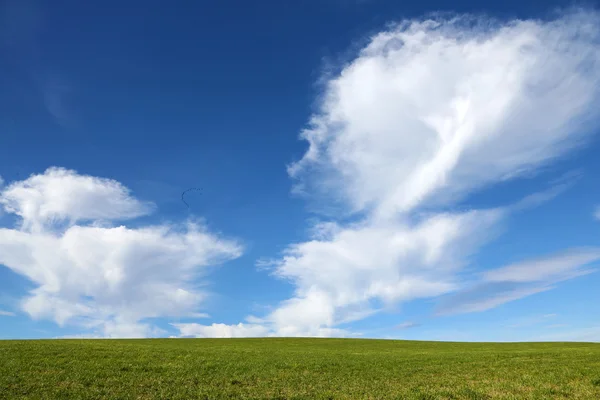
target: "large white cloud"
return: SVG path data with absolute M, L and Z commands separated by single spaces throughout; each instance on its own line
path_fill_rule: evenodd
M 420 21 L 405 21 L 390 31 L 380 32 L 340 74 L 327 82 L 320 111 L 312 117 L 310 127 L 301 134 L 311 145 L 302 159 L 290 167 L 291 175 L 303 179 L 302 184 L 340 194 L 353 210 L 375 209 L 385 217 L 430 203 L 442 204 L 477 187 L 521 174 L 536 168 L 569 150 L 590 130 L 582 123 L 597 115 L 597 100 L 600 89 L 600 54 L 598 47 L 600 19 L 597 12 L 576 12 L 550 22 L 514 21 L 501 25 L 488 20 L 468 17 Z
M 389 305 L 461 290 L 469 256 L 493 236 L 504 215 L 549 199 L 562 190 L 529 196 L 518 203 L 490 210 L 452 211 L 458 200 L 488 185 L 531 173 L 584 142 L 590 132 L 589 123 L 598 117 L 600 86 L 600 16 L 596 11 L 578 10 L 548 21 L 526 20 L 500 22 L 474 16 L 464 16 L 405 21 L 372 37 L 356 58 L 325 82 L 321 103 L 301 136 L 310 146 L 303 158 L 287 168 L 297 185 L 296 190 L 312 197 L 320 206 L 342 205 L 342 217 L 353 216 L 357 223 L 331 222 L 317 226 L 315 236 L 305 243 L 291 244 L 280 259 L 270 262 L 275 275 L 289 280 L 296 286 L 295 295 L 265 317 L 253 321 L 269 328 L 270 334 L 286 336 L 309 335 L 325 330 L 335 336 L 338 325 L 367 316 Z M 487 307 L 546 289 L 532 284 L 507 290 L 503 299 L 490 299 Z M 542 273 L 533 266 L 528 273 Z
M 189 222 L 183 225 L 155 225 L 132 229 L 112 222 L 147 214 L 153 207 L 133 198 L 125 187 L 115 181 L 80 175 L 74 171 L 51 167 L 46 172 L 9 185 L 0 192 L 0 201 L 5 211 L 21 217 L 17 228 L 0 228 L 0 264 L 29 279 L 37 286 L 22 303 L 23 310 L 33 317 L 51 319 L 60 324 L 73 323 L 106 336 L 119 337 L 141 337 L 156 334 L 160 331 L 143 320 L 156 317 L 194 315 L 206 294 L 195 282 L 206 272 L 206 268 L 240 256 L 242 251 L 241 245 L 235 241 L 221 238 L 209 232 L 199 222 Z

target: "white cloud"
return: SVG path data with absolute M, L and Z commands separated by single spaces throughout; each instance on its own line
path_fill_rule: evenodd
M 280 329 L 274 324 L 265 320 L 254 323 L 242 323 L 229 325 L 218 323 L 214 323 L 211 325 L 204 325 L 193 323 L 176 323 L 170 324 L 180 331 L 179 337 L 216 338 L 232 338 L 255 337 L 355 337 L 359 335 L 347 331 L 343 329 L 327 328 L 318 328 L 306 330 L 291 329 L 293 330 Z
M 315 240 L 290 246 L 282 260 L 261 261 L 262 266 L 269 265 L 277 276 L 292 281 L 296 287 L 295 296 L 283 302 L 272 312 L 263 318 L 249 317 L 250 325 L 217 325 L 210 326 L 191 324 L 197 335 L 214 336 L 219 337 L 226 328 L 236 332 L 246 332 L 246 327 L 262 328 L 265 336 L 295 337 L 300 336 L 321 337 L 332 336 L 343 337 L 356 335 L 348 331 L 334 326 L 362 319 L 398 302 L 437 296 L 457 289 L 455 273 L 460 270 L 471 251 L 476 248 L 493 234 L 495 224 L 503 214 L 502 210 L 469 211 L 461 214 L 436 214 L 416 223 L 394 221 L 387 224 L 362 223 L 347 227 L 331 224 L 313 229 Z M 178 328 L 189 326 L 180 324 Z
M 339 229 L 328 237 L 290 246 L 285 255 L 276 266 L 275 274 L 294 283 L 296 287 L 295 297 L 280 304 L 279 308 L 265 318 L 271 322 L 285 335 L 312 332 L 316 329 L 328 328 L 362 318 L 370 313 L 397 303 L 420 298 L 435 297 L 457 289 L 456 274 L 464 265 L 469 254 L 493 234 L 495 225 L 502 214 L 500 210 L 470 211 L 462 214 L 438 214 L 413 224 L 396 221 L 386 224 L 367 223 Z
M 127 189 L 115 181 L 80 175 L 73 171 L 50 167 L 44 174 L 34 175 L 24 181 L 12 183 L 0 192 L 0 202 L 6 211 L 20 216 L 22 223 L 14 229 L 0 228 L 0 264 L 29 279 L 37 286 L 22 303 L 22 309 L 34 318 L 52 319 L 61 325 L 69 323 L 78 325 L 108 337 L 137 337 L 156 336 L 164 333 L 144 320 L 158 317 L 198 315 L 197 310 L 207 293 L 194 282 L 206 272 L 206 268 L 240 256 L 243 248 L 237 242 L 212 234 L 198 222 L 189 222 L 183 225 L 153 225 L 133 229 L 125 226 L 113 226 L 112 221 L 128 219 L 148 213 L 152 207 L 131 197 Z
M 311 145 L 303 159 L 288 168 L 292 175 L 303 180 L 303 186 L 339 195 L 355 211 L 374 210 L 382 218 L 415 209 L 425 204 L 445 204 L 475 188 L 528 172 L 553 159 L 575 146 L 587 131 L 581 123 L 596 114 L 600 72 L 594 67 L 600 60 L 598 45 L 600 19 L 597 12 L 576 12 L 550 22 L 518 21 L 500 25 L 488 20 L 468 17 L 420 21 L 405 21 L 392 30 L 379 33 L 340 74 L 327 82 L 320 111 L 312 117 L 310 127 L 301 134 Z
M 0 310 L 0 316 L 8 316 L 13 317 L 11 316 L 16 316 L 16 314 L 12 312 L 3 310 Z
M 359 55 L 325 83 L 321 104 L 301 136 L 310 143 L 304 158 L 288 167 L 289 174 L 297 180 L 296 191 L 313 196 L 325 210 L 332 205 L 342 206 L 343 216 L 353 215 L 357 223 L 330 222 L 318 225 L 309 241 L 290 245 L 280 260 L 261 260 L 260 264 L 295 285 L 295 294 L 261 320 L 276 335 L 314 334 L 323 329 L 334 335 L 338 325 L 363 318 L 393 304 L 440 295 L 462 289 L 470 256 L 495 235 L 504 216 L 555 197 L 565 186 L 525 198 L 514 205 L 488 210 L 450 211 L 457 201 L 490 184 L 530 174 L 583 142 L 590 130 L 586 123 L 598 116 L 600 69 L 592 67 L 599 63 L 600 17 L 594 11 L 574 11 L 551 21 L 513 21 L 505 23 L 467 16 L 445 19 L 404 21 L 392 29 L 375 35 Z M 466 311 L 477 311 L 550 288 L 544 279 L 537 285 L 508 282 L 485 282 L 496 294 L 482 299 L 483 287 L 476 288 L 479 305 L 460 303 Z M 542 278 L 535 264 L 521 269 L 522 276 Z M 569 268 L 555 264 L 556 275 Z M 494 273 L 509 274 L 511 269 Z
M 600 207 L 597 207 L 595 213 L 594 212 L 594 217 L 599 220 L 600 220 Z
M 53 224 L 66 222 L 72 225 L 79 222 L 110 220 L 126 220 L 148 214 L 153 211 L 153 204 L 141 202 L 131 196 L 128 189 L 119 183 L 113 180 L 77 174 L 75 171 L 59 168 L 48 168 L 44 174 L 33 175 L 25 180 L 15 182 L 3 189 L 0 199 L 0 205 L 9 213 L 15 214 L 22 218 L 22 229 L 29 231 L 41 231 L 51 228 Z

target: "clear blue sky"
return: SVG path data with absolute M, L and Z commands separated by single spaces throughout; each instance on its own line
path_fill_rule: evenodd
M 598 183 L 600 140 L 600 16 L 597 3 L 588 2 L 582 11 L 563 1 L 446 2 L 404 2 L 380 0 L 180 1 L 176 6 L 159 1 L 2 0 L 0 12 L 0 338 L 195 336 L 348 336 L 437 340 L 600 340 L 600 273 L 600 190 Z

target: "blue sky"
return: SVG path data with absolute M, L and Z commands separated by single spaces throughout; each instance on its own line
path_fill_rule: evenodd
M 457 3 L 337 0 L 180 2 L 177 8 L 158 1 L 108 1 L 100 2 L 9 0 L 0 2 L 0 338 L 324 336 L 483 341 L 568 340 L 600 341 L 600 273 L 600 189 L 597 184 L 600 144 L 600 16 L 597 3 L 574 9 L 568 2 Z

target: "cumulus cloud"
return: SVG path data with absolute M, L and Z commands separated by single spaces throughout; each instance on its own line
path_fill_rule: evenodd
M 310 144 L 303 158 L 287 167 L 297 186 L 295 190 L 311 197 L 325 209 L 333 205 L 342 209 L 340 220 L 317 224 L 309 241 L 290 245 L 279 260 L 261 260 L 261 267 L 272 268 L 274 275 L 292 282 L 296 293 L 260 321 L 275 335 L 309 335 L 326 331 L 335 336 L 337 326 L 373 314 L 390 305 L 462 290 L 465 269 L 473 253 L 494 236 L 506 215 L 549 200 L 563 189 L 525 198 L 517 204 L 486 210 L 453 211 L 458 201 L 489 185 L 530 174 L 581 144 L 591 132 L 588 123 L 598 116 L 597 100 L 600 93 L 600 16 L 596 11 L 578 10 L 547 21 L 530 20 L 496 21 L 481 17 L 461 16 L 405 21 L 373 36 L 367 46 L 337 74 L 327 77 L 317 112 L 300 136 Z M 483 283 L 500 293 L 502 298 L 486 299 L 486 308 L 548 288 L 542 278 L 537 286 L 512 279 L 506 282 L 492 279 Z M 529 265 L 520 272 L 535 281 L 537 266 Z M 556 273 L 569 269 L 556 264 Z M 498 277 L 511 269 L 494 272 Z M 481 298 L 478 293 L 462 295 Z
M 36 286 L 22 302 L 22 309 L 34 318 L 50 319 L 61 325 L 71 323 L 108 337 L 136 337 L 155 336 L 164 333 L 145 320 L 150 318 L 194 315 L 207 293 L 194 282 L 206 273 L 206 268 L 240 256 L 242 252 L 242 246 L 234 240 L 222 238 L 208 231 L 201 223 L 191 221 L 181 225 L 153 225 L 131 228 L 113 223 L 147 214 L 153 209 L 152 205 L 134 199 L 126 188 L 116 181 L 78 174 L 74 171 L 51 167 L 43 173 L 6 186 L 0 193 L 0 203 L 6 212 L 21 218 L 16 228 L 0 228 L 0 263 L 33 282 Z

